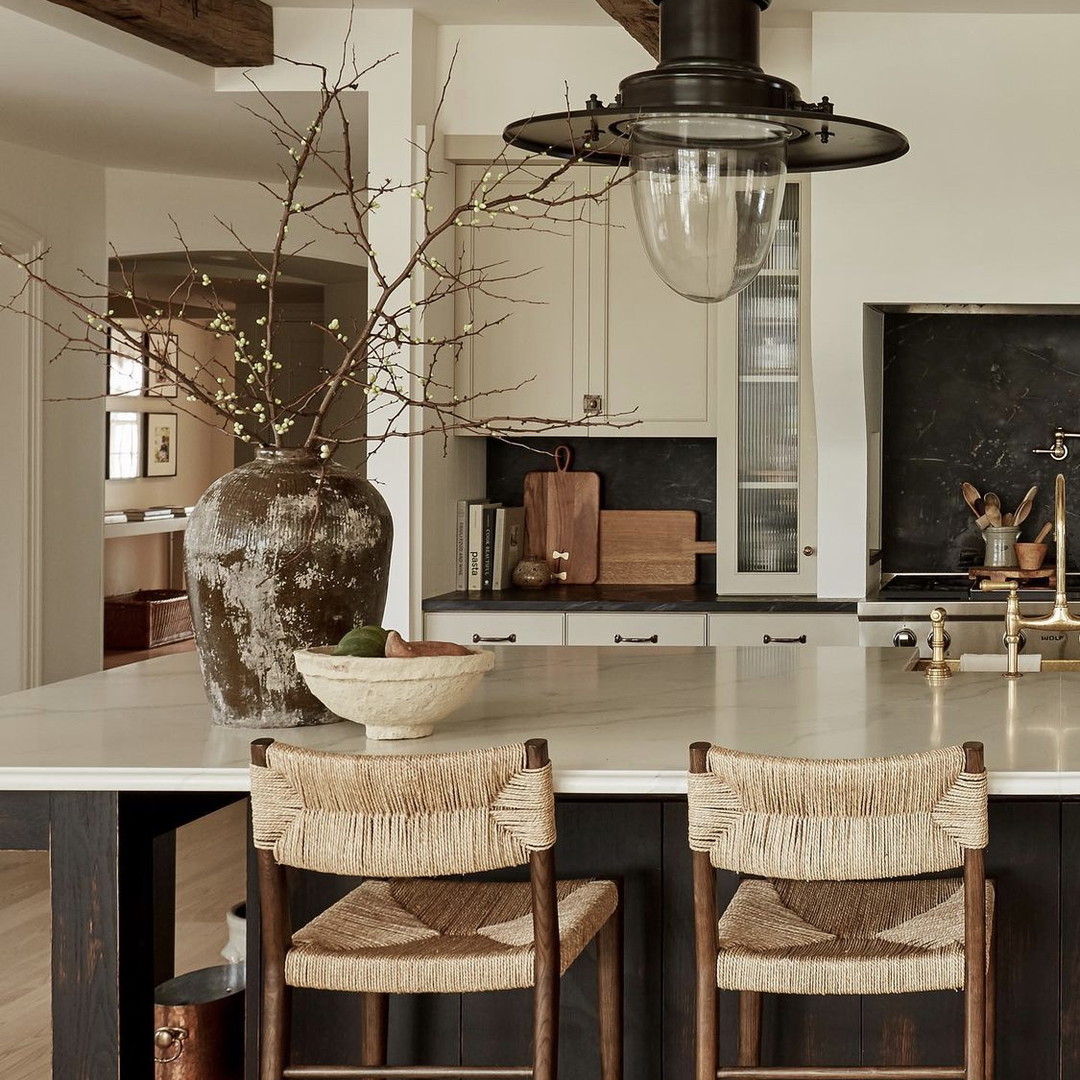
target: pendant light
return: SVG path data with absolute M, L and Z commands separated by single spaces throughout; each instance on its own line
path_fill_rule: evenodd
M 892 160 L 908 151 L 907 139 L 896 130 L 867 121 L 835 115 L 829 98 L 806 104 L 794 84 L 763 73 L 758 63 L 760 14 L 772 0 L 653 0 L 660 8 L 660 62 L 654 70 L 632 74 L 621 81 L 615 103 L 606 106 L 593 94 L 584 110 L 530 117 L 510 124 L 502 135 L 507 142 L 530 152 L 612 166 L 628 165 L 634 205 L 645 248 L 656 273 L 675 291 L 695 301 L 716 302 L 740 291 L 757 275 L 767 257 L 780 212 L 786 174 L 849 168 Z

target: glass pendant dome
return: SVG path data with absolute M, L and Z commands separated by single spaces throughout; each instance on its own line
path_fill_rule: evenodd
M 757 275 L 767 257 L 779 217 L 786 175 L 786 149 L 790 131 L 784 126 L 752 119 L 699 113 L 695 115 L 650 116 L 628 123 L 632 195 L 643 244 L 656 272 L 671 289 L 696 302 L 718 302 L 740 291 Z

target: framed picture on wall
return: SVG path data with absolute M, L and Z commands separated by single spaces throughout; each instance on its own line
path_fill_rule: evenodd
M 145 335 L 140 331 L 133 330 L 128 333 L 120 333 L 110 328 L 108 335 L 108 371 L 107 394 L 111 396 L 138 396 L 144 393 L 147 375 L 145 351 Z
M 178 394 L 178 386 L 172 373 L 176 370 L 179 358 L 178 340 L 176 334 L 168 332 L 150 332 L 147 336 L 147 367 L 148 377 L 147 394 L 155 396 L 175 398 Z
M 142 476 L 143 456 L 142 444 L 143 438 L 143 427 L 142 414 L 136 412 L 110 411 L 107 414 L 106 435 L 106 479 L 112 480 L 137 478 Z
M 177 475 L 177 413 L 145 413 L 145 473 L 146 477 L 173 476 Z

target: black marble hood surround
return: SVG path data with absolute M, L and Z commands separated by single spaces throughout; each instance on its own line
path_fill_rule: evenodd
M 886 312 L 884 317 L 882 402 L 882 569 L 889 573 L 955 571 L 984 562 L 984 541 L 961 494 L 961 482 L 969 481 L 982 493 L 993 491 L 1001 497 L 1003 512 L 1014 510 L 1031 484 L 1040 485 L 1032 511 L 1019 536 L 1028 542 L 1053 513 L 1053 479 L 1059 471 L 1066 476 L 1070 570 L 1080 566 L 1080 443 L 1074 443 L 1063 463 L 1032 450 L 1051 446 L 1054 427 L 1080 431 L 1080 308 L 1077 314 L 965 314 Z

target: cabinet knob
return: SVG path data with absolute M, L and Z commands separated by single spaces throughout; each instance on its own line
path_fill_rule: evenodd
M 582 409 L 585 416 L 596 416 L 602 413 L 602 395 L 587 394 L 583 396 Z
M 816 554 L 816 549 L 810 545 L 805 545 L 802 550 L 802 554 L 807 557 L 812 556 Z

